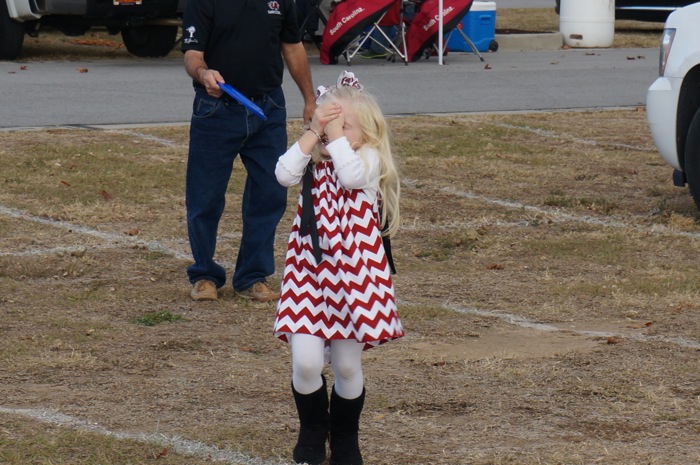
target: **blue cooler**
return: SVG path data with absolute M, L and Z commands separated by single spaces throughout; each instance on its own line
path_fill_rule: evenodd
M 495 43 L 496 2 L 487 1 L 474 1 L 469 11 L 458 25 L 470 40 L 475 46 L 479 52 L 483 52 L 488 51 L 492 43 Z M 446 35 L 448 51 L 454 51 L 471 52 L 472 50 L 457 29 Z

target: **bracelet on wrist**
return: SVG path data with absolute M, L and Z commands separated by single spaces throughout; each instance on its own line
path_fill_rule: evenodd
M 321 143 L 323 140 L 322 136 L 320 134 L 310 127 L 306 130 L 311 132 L 319 139 L 317 140 Z

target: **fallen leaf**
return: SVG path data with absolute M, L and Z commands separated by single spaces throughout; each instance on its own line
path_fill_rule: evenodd
M 70 187 L 71 185 L 71 184 L 64 180 L 62 180 L 61 179 L 60 184 L 66 187 Z
M 496 270 L 501 270 L 505 268 L 502 265 L 498 264 L 492 264 L 487 266 L 487 269 Z
M 100 193 L 100 194 L 106 202 L 112 200 L 112 196 L 105 190 L 101 190 Z
M 169 450 L 168 449 L 164 449 L 154 457 L 157 459 L 159 459 L 168 456 L 169 452 Z
M 21 67 L 20 65 L 20 70 L 27 70 L 28 68 L 28 66 L 26 65 L 22 65 Z
M 131 236 L 137 236 L 140 234 L 140 230 L 136 229 L 133 229 L 126 231 L 126 235 Z
M 645 322 L 635 323 L 627 326 L 627 328 L 636 329 L 641 329 L 647 327 L 649 327 L 653 325 L 653 321 L 647 321 L 649 322 Z
M 617 344 L 619 341 L 620 340 L 616 337 L 609 337 L 607 340 L 607 344 Z
M 71 41 L 72 44 L 80 45 L 95 46 L 105 46 L 110 47 L 117 48 L 121 45 L 118 42 L 110 40 L 102 39 L 76 39 Z
M 488 62 L 484 67 L 484 69 L 488 70 L 492 69 L 492 67 Z
M 86 73 L 88 72 L 88 68 L 77 68 L 77 70 L 81 73 Z

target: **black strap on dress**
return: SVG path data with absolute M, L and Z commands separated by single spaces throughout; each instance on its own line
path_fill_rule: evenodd
M 309 163 L 306 167 L 303 177 L 302 192 L 302 205 L 300 231 L 302 236 L 311 235 L 313 251 L 317 264 L 322 261 L 322 255 L 319 241 L 319 237 L 313 205 L 312 190 L 313 175 L 314 163 Z
M 382 230 L 382 240 L 385 252 L 390 269 L 392 274 L 397 274 L 393 259 L 391 247 L 391 243 L 389 235 L 383 235 L 388 228 L 388 223 Z M 380 205 L 380 220 L 382 213 Z
M 309 163 L 306 168 L 302 181 L 302 207 L 300 223 L 300 234 L 303 236 L 310 235 L 312 243 L 313 253 L 316 260 L 317 264 L 322 261 L 322 257 L 316 220 L 313 205 L 312 190 L 314 163 Z M 396 274 L 391 248 L 391 244 L 389 236 L 382 235 L 382 239 L 383 245 L 389 266 L 392 274 Z

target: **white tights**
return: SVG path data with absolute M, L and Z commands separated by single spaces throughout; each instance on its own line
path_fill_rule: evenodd
M 290 338 L 292 353 L 292 380 L 294 388 L 300 394 L 310 394 L 318 390 L 322 385 L 321 375 L 324 364 L 324 354 L 325 340 L 315 336 L 304 334 L 292 334 Z M 363 390 L 363 376 L 361 362 L 361 355 L 365 345 L 354 340 L 332 340 L 330 344 L 331 356 L 331 367 L 333 371 L 335 382 L 335 390 L 338 396 L 347 399 L 354 399 L 360 396 Z

